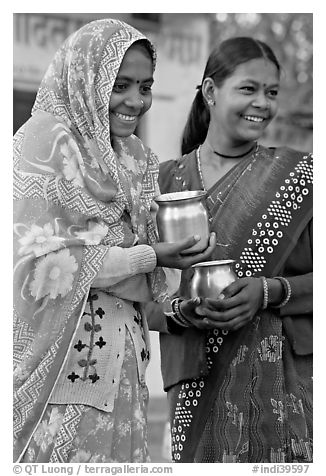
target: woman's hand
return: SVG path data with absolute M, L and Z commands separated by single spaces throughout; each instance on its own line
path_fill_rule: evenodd
M 216 245 L 216 238 L 215 233 L 211 233 L 208 247 L 203 252 L 192 254 L 181 254 L 186 250 L 196 244 L 201 238 L 197 236 L 193 236 L 173 243 L 162 242 L 151 245 L 156 253 L 158 266 L 170 268 L 185 269 L 196 263 L 207 260 L 213 251 Z
M 183 317 L 189 322 L 190 326 L 195 327 L 201 330 L 208 330 L 217 326 L 208 322 L 203 318 L 205 316 L 198 314 L 198 310 L 202 300 L 198 297 L 191 299 L 187 300 L 183 300 L 180 305 L 179 309 Z
M 208 298 L 202 300 L 201 304 L 196 309 L 197 314 L 201 315 L 203 319 L 203 324 L 205 324 L 207 329 L 214 328 L 229 330 L 237 330 L 252 320 L 262 305 L 263 297 L 263 286 L 260 278 L 240 278 L 232 283 L 223 290 L 222 298 L 216 300 Z

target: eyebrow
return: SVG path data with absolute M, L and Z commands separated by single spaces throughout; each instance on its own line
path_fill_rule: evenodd
M 241 83 L 250 82 L 256 85 L 259 85 L 260 83 L 253 79 L 249 78 L 241 80 L 240 85 Z M 278 83 L 275 83 L 271 85 L 269 85 L 267 86 L 271 88 L 279 87 L 280 85 L 279 81 Z M 267 85 L 265 84 L 264 84 L 265 88 Z
M 125 75 L 120 75 L 118 74 L 116 78 L 116 80 L 124 80 L 131 81 L 134 79 L 130 77 Z M 154 83 L 154 79 L 151 75 L 151 77 L 145 79 L 141 81 L 142 83 L 146 82 L 150 82 Z

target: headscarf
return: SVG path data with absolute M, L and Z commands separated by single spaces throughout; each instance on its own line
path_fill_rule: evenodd
M 32 112 L 32 116 L 14 136 L 15 201 L 14 206 L 14 360 L 14 405 L 15 460 L 23 454 L 50 396 L 76 328 L 92 282 L 100 269 L 110 246 L 130 247 L 138 243 L 156 243 L 157 236 L 150 212 L 150 205 L 157 190 L 158 158 L 134 135 L 127 138 L 110 137 L 109 110 L 110 95 L 125 53 L 134 42 L 141 39 L 146 41 L 152 56 L 154 69 L 156 57 L 154 47 L 140 32 L 120 20 L 104 19 L 89 23 L 68 38 L 56 54 L 41 83 Z M 154 299 L 162 301 L 165 297 L 164 271 L 157 268 L 149 277 Z

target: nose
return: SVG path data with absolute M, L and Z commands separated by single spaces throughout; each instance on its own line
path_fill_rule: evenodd
M 129 107 L 136 108 L 134 109 L 140 108 L 140 109 L 144 106 L 144 102 L 140 93 L 137 89 L 136 91 L 131 91 L 127 98 L 125 100 L 125 104 Z
M 255 97 L 252 102 L 252 105 L 257 108 L 265 109 L 269 109 L 270 107 L 270 102 L 268 98 L 264 93 L 265 92 L 260 92 L 262 93 L 257 93 Z

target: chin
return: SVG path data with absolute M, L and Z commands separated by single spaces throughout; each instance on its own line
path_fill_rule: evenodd
M 264 133 L 265 132 L 265 128 L 263 129 L 262 129 L 254 131 L 245 131 L 247 132 L 242 134 L 242 139 L 249 142 L 250 141 L 256 141 L 260 139 Z
M 133 134 L 134 134 L 135 130 L 135 128 L 125 129 L 127 128 L 117 128 L 110 131 L 113 136 L 120 137 L 125 138 L 123 137 L 128 137 Z
M 260 131 L 259 133 L 248 135 L 247 138 L 248 141 L 256 141 L 260 139 L 263 135 L 264 131 Z

